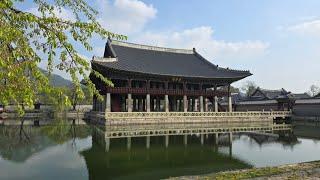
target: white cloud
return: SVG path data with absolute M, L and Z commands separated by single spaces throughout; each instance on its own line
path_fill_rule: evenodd
M 197 51 L 201 53 L 209 59 L 218 58 L 226 59 L 233 58 L 231 59 L 248 58 L 254 58 L 263 54 L 264 54 L 269 46 L 269 44 L 261 41 L 250 41 L 252 40 L 233 42 L 229 42 L 222 40 L 218 40 L 214 39 L 214 32 L 212 28 L 208 26 L 195 27 L 197 28 L 188 29 L 178 32 L 158 32 L 160 33 L 149 32 L 143 33 L 134 40 L 139 43 L 144 43 L 152 45 L 171 47 L 178 48 L 186 48 L 190 49 L 195 47 Z
M 298 24 L 287 27 L 287 29 L 288 31 L 298 33 L 304 35 L 320 36 L 320 19 L 316 19 L 312 20 L 308 20 Z
M 100 12 L 98 20 L 102 25 L 105 28 L 113 32 L 122 33 L 127 35 L 135 33 L 141 31 L 150 20 L 156 17 L 157 10 L 151 4 L 149 5 L 141 1 L 137 0 L 115 0 L 111 5 L 109 1 L 103 0 L 97 0 L 96 5 L 100 8 Z

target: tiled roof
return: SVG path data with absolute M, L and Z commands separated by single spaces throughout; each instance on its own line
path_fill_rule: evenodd
M 209 62 L 194 50 L 175 49 L 150 46 L 108 40 L 105 50 L 104 58 L 94 61 L 93 59 L 93 63 L 99 64 L 105 67 L 118 70 L 150 74 L 174 76 L 185 77 L 193 77 L 218 79 L 223 78 L 237 80 L 253 75 L 248 71 L 243 71 L 221 68 Z
M 300 94 L 291 94 L 293 95 L 295 99 L 307 99 L 312 97 L 308 94 L 306 93 L 302 93 Z

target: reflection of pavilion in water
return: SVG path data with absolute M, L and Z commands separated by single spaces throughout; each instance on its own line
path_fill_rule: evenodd
M 228 134 L 230 144 L 232 144 L 232 137 L 233 133 L 256 132 L 267 132 L 271 133 L 277 131 L 291 131 L 293 126 L 284 124 L 279 125 L 266 122 L 267 123 L 209 123 L 187 124 L 177 124 L 137 125 L 129 125 L 107 126 L 95 127 L 94 133 L 93 137 L 98 137 L 100 144 L 104 145 L 106 150 L 108 151 L 110 147 L 110 143 L 111 139 L 118 138 L 127 138 L 127 146 L 130 147 L 131 145 L 131 137 L 145 137 L 146 141 L 146 147 L 149 148 L 150 146 L 150 137 L 155 136 L 164 136 L 165 138 L 164 143 L 166 147 L 169 145 L 169 136 L 178 135 L 184 135 L 184 144 L 187 144 L 188 140 L 188 135 L 199 135 L 201 144 L 205 143 L 204 142 L 204 137 L 214 137 L 214 141 L 217 145 L 219 142 L 219 135 Z
M 236 139 L 239 135 L 223 137 L 225 136 L 216 136 L 212 134 L 175 135 L 136 137 L 112 138 L 104 138 L 104 134 L 99 134 L 100 131 L 96 131 L 93 135 L 92 148 L 81 152 L 85 160 L 89 174 L 89 179 L 107 179 L 111 178 L 116 179 L 159 179 L 177 176 L 201 174 L 226 170 L 249 168 L 252 166 L 232 156 L 232 145 L 229 143 L 231 138 Z

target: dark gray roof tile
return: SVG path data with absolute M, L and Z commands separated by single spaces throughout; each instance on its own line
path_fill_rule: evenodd
M 205 59 L 194 50 L 171 49 L 127 43 L 116 41 L 107 41 L 104 58 L 111 58 L 116 57 L 118 61 L 94 61 L 94 62 L 109 68 L 125 71 L 153 74 L 188 77 L 217 78 L 224 78 L 241 79 L 246 77 L 252 75 L 249 71 L 241 71 L 222 68 L 216 66 Z

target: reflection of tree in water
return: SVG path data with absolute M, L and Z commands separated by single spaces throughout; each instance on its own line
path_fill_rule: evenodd
M 76 138 L 85 138 L 89 136 L 91 134 L 90 127 L 85 125 L 76 125 L 67 120 L 63 119 L 57 119 L 52 124 L 45 126 L 39 128 L 41 128 L 41 132 L 44 136 L 45 135 L 58 144 L 62 144 L 66 142 L 66 141 L 73 140 L 73 142 L 74 142 Z
M 245 135 L 249 137 L 253 140 L 260 146 L 264 145 L 265 144 L 275 143 L 279 143 L 283 145 L 284 148 L 289 147 L 292 149 L 294 146 L 301 143 L 302 142 L 298 140 L 297 136 L 296 136 L 291 132 L 278 132 L 278 134 L 269 135 L 265 134 L 253 133 L 243 133 L 243 135 Z
M 40 136 L 39 128 L 33 128 L 30 126 L 8 126 L 4 127 L 0 127 L 0 132 L 1 136 L 0 141 L 0 156 L 5 159 L 17 162 L 22 162 L 35 153 L 40 151 L 53 144 L 46 138 L 48 137 Z
M 17 162 L 23 162 L 34 154 L 43 150 L 51 146 L 58 144 L 62 144 L 70 140 L 73 140 L 71 145 L 75 146 L 75 138 L 87 138 L 90 134 L 90 127 L 83 125 L 74 125 L 65 120 L 58 119 L 54 121 L 51 125 L 39 127 L 29 126 L 22 123 L 18 126 L 4 126 L 0 127 L 0 156 L 5 159 Z

